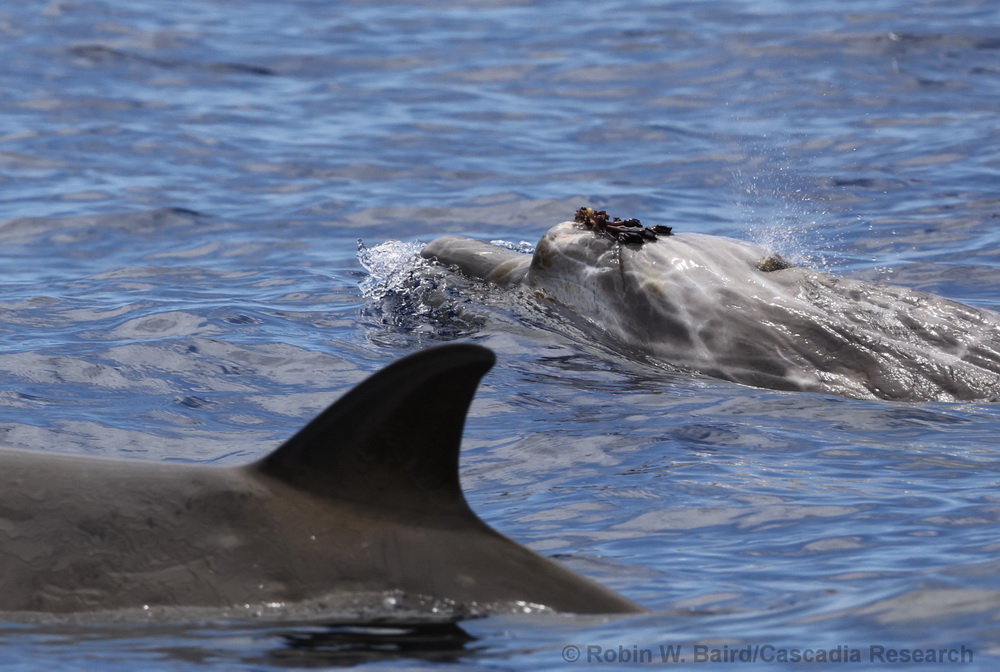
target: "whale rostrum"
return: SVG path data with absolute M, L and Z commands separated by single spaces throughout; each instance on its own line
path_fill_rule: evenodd
M 0 611 L 27 614 L 70 614 L 149 609 L 168 619 L 172 609 L 207 609 L 238 616 L 257 605 L 280 606 L 327 599 L 342 604 L 372 596 L 408 596 L 481 613 L 535 606 L 565 612 L 614 613 L 642 611 L 638 605 L 499 534 L 476 516 L 466 501 L 459 483 L 459 450 L 466 414 L 480 379 L 494 362 L 493 352 L 473 344 L 452 344 L 423 350 L 394 363 L 353 388 L 277 450 L 250 465 L 229 467 L 87 457 L 14 449 L 0 449 Z

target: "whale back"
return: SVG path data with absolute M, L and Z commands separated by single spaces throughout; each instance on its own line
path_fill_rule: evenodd
M 98 458 L 0 448 L 0 611 L 35 620 L 38 614 L 137 613 L 144 618 L 178 619 L 198 608 L 197 618 L 239 617 L 269 610 L 299 614 L 303 604 L 379 613 L 399 597 L 430 602 L 431 608 L 475 609 L 478 613 L 537 605 L 561 611 L 609 613 L 642 611 L 641 607 L 499 534 L 476 516 L 463 496 L 458 472 L 461 437 L 467 411 L 480 378 L 495 361 L 491 351 L 468 343 L 428 349 L 400 360 L 363 381 L 271 454 L 246 466 L 226 467 Z
M 792 265 L 755 244 L 724 237 L 687 232 L 625 240 L 576 222 L 563 222 L 546 231 L 530 257 L 480 242 L 451 236 L 431 242 L 422 253 L 471 275 L 503 285 L 518 282 L 531 288 L 531 295 L 546 301 L 595 338 L 627 355 L 651 358 L 666 365 L 748 385 L 780 390 L 809 391 L 857 398 L 908 401 L 995 401 L 1000 399 L 1000 315 L 905 287 L 868 283 Z
M 693 233 L 676 234 L 640 245 L 618 244 L 566 222 L 548 230 L 536 248 L 526 282 L 556 303 L 579 314 L 626 346 L 680 367 L 745 384 L 776 389 L 813 391 L 852 397 L 914 401 L 996 400 L 1000 386 L 1000 316 L 913 289 L 863 282 L 790 265 L 757 245 L 729 238 Z

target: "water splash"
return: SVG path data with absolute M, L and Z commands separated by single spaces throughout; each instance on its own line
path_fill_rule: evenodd
M 399 288 L 411 284 L 414 269 L 424 261 L 419 254 L 425 244 L 417 242 L 387 241 L 369 249 L 359 238 L 357 258 L 368 275 L 359 284 L 365 298 L 378 300 Z
M 440 274 L 439 263 L 427 260 L 419 255 L 425 243 L 391 240 L 369 248 L 359 239 L 357 258 L 368 274 L 359 284 L 366 304 L 361 311 L 361 327 L 368 327 L 368 337 L 385 344 L 396 346 L 400 336 L 437 341 L 459 338 L 475 332 L 482 325 L 482 319 L 469 308 L 471 300 L 460 290 L 463 279 L 453 274 Z
M 730 144 L 735 145 L 734 164 L 730 174 L 733 205 L 737 222 L 743 229 L 746 238 L 796 264 L 829 270 L 840 262 L 833 250 L 843 249 L 844 226 L 839 225 L 824 202 L 824 196 L 811 175 L 812 157 L 807 153 L 791 153 L 789 143 L 794 138 L 781 131 L 772 132 L 759 128 L 760 124 L 772 125 L 773 120 L 753 121 L 734 114 L 733 125 L 738 131 L 730 140 Z

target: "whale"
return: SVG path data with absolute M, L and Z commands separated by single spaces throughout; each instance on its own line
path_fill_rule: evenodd
M 459 483 L 459 453 L 465 418 L 480 379 L 496 361 L 492 351 L 469 342 L 428 348 L 397 361 L 354 387 L 273 452 L 246 465 L 226 466 L 105 458 L 18 449 L 0 449 L 0 610 L 6 618 L 69 618 L 80 615 L 103 618 L 245 618 L 284 614 L 320 614 L 335 609 L 370 615 L 401 608 L 419 612 L 479 614 L 530 610 L 601 614 L 643 612 L 643 607 L 500 534 L 473 513 Z
M 794 264 L 755 244 L 731 238 L 691 232 L 674 233 L 670 227 L 644 227 L 636 220 L 609 219 L 604 211 L 581 208 L 574 220 L 560 223 L 546 231 L 530 254 L 463 236 L 443 236 L 423 246 L 421 256 L 468 276 L 503 287 L 524 287 L 533 299 L 569 318 L 589 337 L 620 353 L 670 367 L 760 388 L 821 393 L 851 398 L 908 402 L 997 401 L 1000 394 L 1000 315 L 914 289 L 861 281 Z

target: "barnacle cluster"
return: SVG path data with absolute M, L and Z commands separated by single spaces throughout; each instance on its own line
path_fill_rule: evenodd
M 620 243 L 641 245 L 646 242 L 655 242 L 658 235 L 667 236 L 671 235 L 672 228 L 668 226 L 658 225 L 651 227 L 644 227 L 638 219 L 631 218 L 623 220 L 617 217 L 610 218 L 604 210 L 597 211 L 588 207 L 581 207 L 576 211 L 574 221 L 582 227 L 608 239 Z

